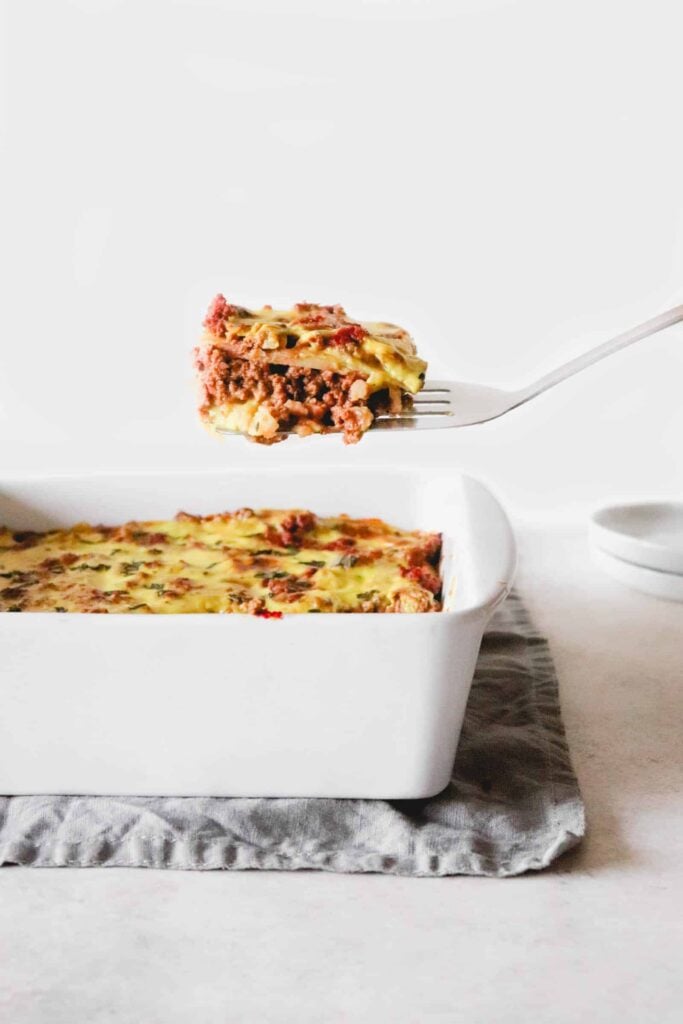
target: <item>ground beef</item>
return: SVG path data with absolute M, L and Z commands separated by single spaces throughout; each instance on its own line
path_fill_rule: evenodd
M 401 576 L 418 584 L 435 595 L 439 594 L 441 587 L 441 580 L 438 571 L 431 565 L 426 564 L 413 566 L 409 568 L 403 567 L 400 568 Z
M 213 300 L 204 320 L 204 326 L 218 337 L 224 337 L 226 333 L 226 320 L 232 317 L 242 317 L 249 314 L 249 311 L 241 307 L 229 304 L 222 294 L 218 294 Z
M 297 323 L 309 329 L 336 329 L 350 323 L 345 311 L 341 305 L 321 305 L 313 303 L 300 302 L 294 306 L 295 315 L 291 322 Z
M 288 514 L 282 520 L 278 531 L 273 531 L 277 534 L 276 542 L 279 546 L 288 547 L 292 546 L 300 547 L 306 533 L 315 528 L 317 521 L 316 516 L 309 511 Z
M 387 390 L 368 396 L 364 376 L 356 372 L 341 374 L 333 371 L 272 364 L 233 358 L 216 346 L 196 351 L 196 363 L 203 390 L 203 404 L 205 408 L 231 401 L 243 402 L 254 398 L 268 409 L 277 422 L 279 431 L 284 432 L 299 428 L 300 432 L 312 432 L 317 425 L 325 430 L 341 430 L 347 443 L 356 443 L 370 425 L 375 413 L 390 406 Z

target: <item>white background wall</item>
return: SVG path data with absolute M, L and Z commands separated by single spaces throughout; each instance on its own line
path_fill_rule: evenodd
M 207 303 L 218 289 L 239 303 L 341 302 L 353 315 L 392 319 L 411 329 L 434 374 L 504 385 L 524 382 L 615 332 L 683 300 L 682 6 L 675 0 L 328 0 L 138 0 L 10 0 L 6 4 L 1 181 L 0 468 L 10 472 L 120 466 L 272 464 L 310 459 L 332 467 L 339 461 L 433 460 L 461 466 L 491 481 L 516 513 L 565 515 L 612 496 L 683 495 L 683 327 L 638 345 L 495 424 L 460 431 L 372 436 L 351 450 L 334 437 L 267 448 L 212 440 L 197 426 L 189 354 Z

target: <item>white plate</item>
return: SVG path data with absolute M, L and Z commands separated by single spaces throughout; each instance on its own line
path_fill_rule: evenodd
M 591 542 L 599 549 L 625 561 L 654 570 L 683 574 L 683 504 L 671 502 L 618 505 L 602 508 L 593 514 L 590 527 Z
M 683 602 L 683 575 L 642 567 L 615 557 L 595 547 L 593 547 L 593 556 L 595 563 L 614 579 L 630 587 L 659 598 L 680 602 Z

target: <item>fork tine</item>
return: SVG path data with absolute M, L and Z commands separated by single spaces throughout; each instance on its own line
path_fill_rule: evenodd
M 454 414 L 449 410 L 411 410 L 407 409 L 403 413 L 393 414 L 387 414 L 376 416 L 374 422 L 385 421 L 397 421 L 412 420 L 424 417 L 448 417 Z
M 437 416 L 407 416 L 379 417 L 374 420 L 370 430 L 384 431 L 393 430 L 432 429 L 451 425 L 452 414 L 442 414 Z
M 447 382 L 428 381 L 420 392 L 409 396 L 410 401 L 399 413 L 380 413 L 375 419 L 373 426 L 387 429 L 393 426 L 417 426 L 421 421 L 425 426 L 427 419 L 435 420 L 453 417 L 452 402 L 452 395 L 450 386 Z

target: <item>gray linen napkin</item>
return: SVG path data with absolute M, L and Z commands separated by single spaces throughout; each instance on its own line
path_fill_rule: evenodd
M 461 874 L 506 876 L 546 867 L 560 854 L 578 843 L 584 833 L 584 810 L 562 727 L 556 678 L 547 644 L 535 631 L 518 596 L 513 594 L 493 618 L 482 646 L 451 782 L 436 798 L 417 801 L 380 801 L 366 800 L 38 796 L 0 797 L 0 863 L 40 866 L 142 866 L 183 869 L 317 869 L 342 872 L 377 872 L 422 876 Z

